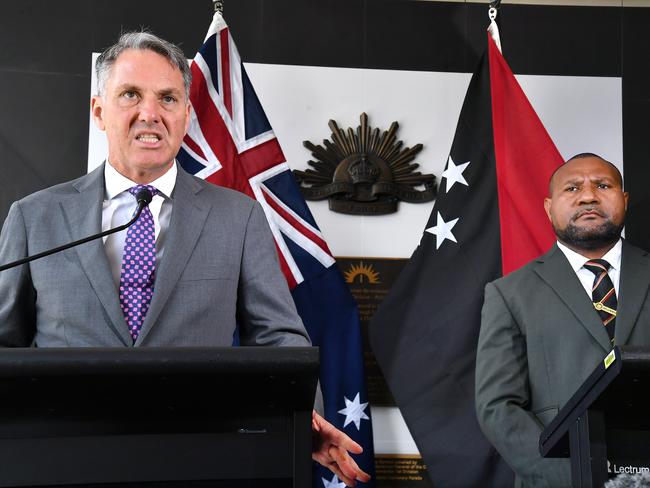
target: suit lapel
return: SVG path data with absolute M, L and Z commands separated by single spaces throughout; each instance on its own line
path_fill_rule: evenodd
M 170 295 L 184 270 L 202 230 L 209 211 L 209 205 L 204 205 L 196 195 L 203 187 L 179 167 L 172 203 L 172 213 L 167 234 L 163 259 L 156 271 L 155 288 L 151 304 L 135 345 L 140 345 L 154 326 Z
M 617 317 L 616 324 L 615 341 L 617 345 L 625 345 L 634 327 L 650 286 L 650 276 L 648 265 L 647 253 L 630 246 L 624 239 L 622 254 Z
M 556 245 L 547 254 L 538 260 L 538 264 L 534 271 L 556 292 L 558 296 L 606 352 L 610 350 L 611 346 L 607 332 L 595 310 L 592 303 L 564 255 Z
M 131 345 L 131 339 L 119 303 L 118 295 L 101 238 L 78 246 L 73 249 L 79 257 L 81 266 L 96 294 L 110 319 L 109 325 L 117 337 L 126 345 Z M 86 176 L 78 180 L 73 186 L 80 193 L 72 198 L 68 198 L 60 202 L 72 241 L 100 232 L 101 228 L 101 218 L 102 202 L 104 198 L 104 165 L 101 166 Z

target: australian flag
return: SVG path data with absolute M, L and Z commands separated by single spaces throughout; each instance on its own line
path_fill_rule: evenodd
M 286 278 L 298 311 L 314 344 L 320 347 L 320 382 L 324 400 L 325 418 L 360 444 L 365 451 L 355 459 L 363 470 L 374 476 L 372 430 L 364 377 L 362 347 L 357 307 L 337 267 L 329 249 L 304 200 L 246 72 L 227 25 L 218 11 L 214 17 L 204 42 L 191 64 L 193 79 L 190 96 L 192 108 L 190 125 L 177 159 L 185 170 L 212 183 L 240 191 L 256 199 L 262 206 L 274 237 L 282 270 Z M 314 464 L 313 487 L 343 487 L 343 483 L 328 470 Z

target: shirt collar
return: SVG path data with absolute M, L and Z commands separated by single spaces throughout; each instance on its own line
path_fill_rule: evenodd
M 107 160 L 105 166 L 104 177 L 105 175 L 105 195 L 107 200 L 111 200 L 130 188 L 138 184 L 119 173 Z M 174 163 L 167 172 L 149 184 L 157 189 L 159 194 L 164 197 L 171 198 L 172 193 L 175 185 L 178 168 L 175 160 Z
M 567 258 L 574 272 L 577 272 L 590 259 L 572 250 L 557 240 L 557 245 Z M 608 262 L 613 269 L 620 270 L 622 250 L 622 239 L 619 238 L 618 242 L 601 258 Z

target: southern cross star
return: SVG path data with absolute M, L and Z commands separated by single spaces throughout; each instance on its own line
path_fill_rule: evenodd
M 436 236 L 436 249 L 439 249 L 443 242 L 447 239 L 453 242 L 458 243 L 452 231 L 453 228 L 459 220 L 459 218 L 454 219 L 450 221 L 446 222 L 444 220 L 440 213 L 441 212 L 437 212 L 437 218 L 436 225 L 425 230 L 425 232 L 428 232 Z
M 441 178 L 446 178 L 446 193 L 448 193 L 455 183 L 464 184 L 462 185 L 469 186 L 463 175 L 463 173 L 470 163 L 470 160 L 464 163 L 456 166 L 450 154 L 447 167 L 443 173 L 442 172 Z
M 321 478 L 323 483 L 324 488 L 344 488 L 346 487 L 345 483 L 339 480 L 337 475 L 334 475 L 334 476 L 331 481 L 327 481 L 325 478 Z

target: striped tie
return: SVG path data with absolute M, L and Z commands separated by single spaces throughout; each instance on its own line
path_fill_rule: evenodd
M 608 270 L 610 266 L 608 262 L 602 259 L 596 259 L 585 262 L 584 267 L 590 271 L 595 275 L 592 291 L 592 296 L 593 304 L 599 315 L 608 333 L 612 345 L 614 344 L 617 301 L 616 293 L 611 279 L 608 274 Z

